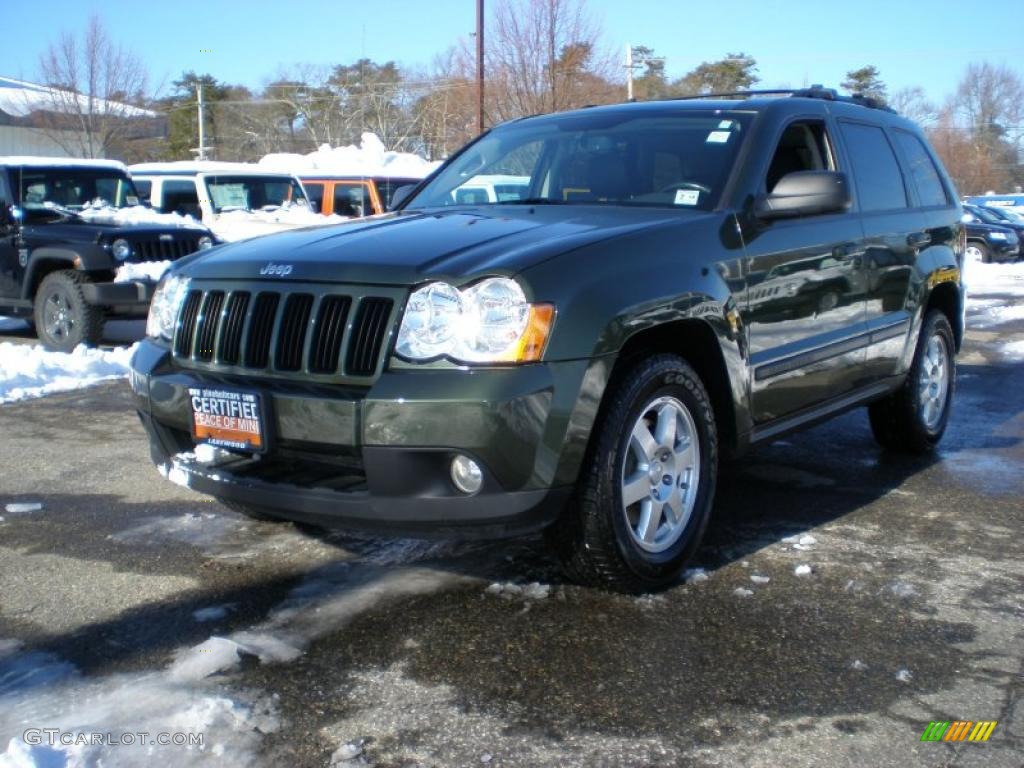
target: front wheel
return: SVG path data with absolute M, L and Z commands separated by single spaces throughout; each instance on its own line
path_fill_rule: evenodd
M 991 259 L 988 247 L 983 242 L 977 241 L 969 241 L 966 248 L 965 255 L 967 260 L 980 263 L 989 263 Z
M 928 453 L 938 444 L 947 426 L 955 387 L 955 342 L 952 329 L 945 315 L 936 309 L 925 315 L 911 367 L 904 384 L 898 391 L 869 406 L 870 425 L 877 442 L 886 449 L 908 453 Z
M 62 270 L 47 275 L 40 285 L 35 297 L 33 318 L 37 335 L 45 347 L 53 351 L 70 352 L 81 343 L 91 346 L 98 344 L 102 337 L 104 318 L 102 310 L 86 302 L 82 286 L 87 280 L 81 273 L 71 270 Z
M 572 502 L 548 535 L 570 578 L 581 583 L 629 593 L 647 592 L 671 586 L 700 543 L 710 515 L 717 475 L 718 453 L 717 433 L 710 399 L 698 375 L 683 359 L 672 355 L 656 355 L 637 364 L 612 386 L 608 405 L 595 430 Z

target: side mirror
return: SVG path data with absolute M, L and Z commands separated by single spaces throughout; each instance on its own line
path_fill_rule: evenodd
M 975 217 L 971 214 L 966 212 L 961 217 L 961 223 L 971 223 L 975 221 Z
M 412 184 L 398 187 L 393 194 L 391 202 L 387 209 L 390 211 L 397 210 L 411 195 L 418 185 Z
M 846 175 L 836 171 L 798 171 L 784 175 L 771 192 L 755 201 L 754 212 L 759 219 L 766 220 L 838 212 L 845 210 L 851 205 L 852 200 Z

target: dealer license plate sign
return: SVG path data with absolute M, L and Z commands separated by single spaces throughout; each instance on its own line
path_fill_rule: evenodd
M 266 444 L 263 413 L 259 394 L 220 388 L 189 388 L 190 401 L 193 417 L 193 436 L 199 441 L 230 449 L 253 452 L 265 450 Z

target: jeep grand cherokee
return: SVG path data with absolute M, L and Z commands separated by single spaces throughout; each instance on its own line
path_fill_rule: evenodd
M 403 534 L 503 536 L 544 528 L 573 578 L 632 592 L 670 585 L 697 547 L 711 512 L 720 458 L 857 406 L 867 406 L 874 435 L 889 450 L 928 451 L 940 440 L 949 417 L 957 352 L 963 333 L 963 228 L 954 188 L 917 127 L 888 110 L 813 88 L 783 98 L 745 97 L 620 104 L 519 120 L 496 127 L 461 150 L 387 217 L 220 247 L 180 265 L 157 289 L 145 341 L 134 356 L 132 383 L 155 461 L 170 477 L 249 514 Z M 458 192 L 486 174 L 525 177 L 529 183 L 511 199 L 466 204 Z

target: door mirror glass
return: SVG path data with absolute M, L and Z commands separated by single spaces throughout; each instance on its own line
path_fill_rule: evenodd
M 815 170 L 817 171 L 798 171 L 786 174 L 776 183 L 771 193 L 760 197 L 755 204 L 755 215 L 763 220 L 841 212 L 847 209 L 852 203 L 846 175 L 840 172 Z

